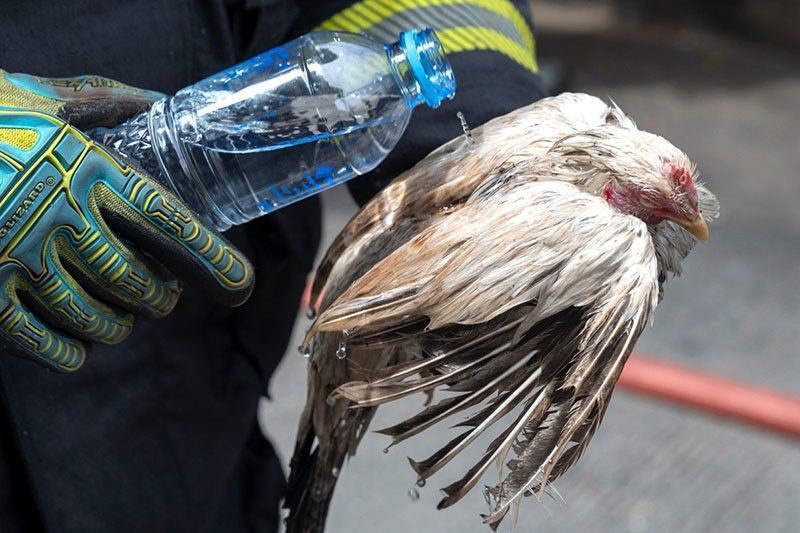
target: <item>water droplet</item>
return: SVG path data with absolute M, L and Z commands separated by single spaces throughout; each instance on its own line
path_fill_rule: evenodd
M 299 345 L 297 348 L 298 351 L 305 359 L 309 359 L 311 355 L 311 351 L 310 346 L 306 345 Z
M 346 338 L 350 336 L 352 334 L 352 330 L 350 329 L 343 329 L 342 331 L 342 335 Z
M 331 472 L 333 476 L 333 477 L 338 478 L 339 474 L 339 469 L 335 467 L 334 467 Z
M 383 450 L 383 451 L 384 454 L 388 454 L 389 452 L 390 447 L 389 449 L 389 447 L 385 447 Z
M 470 128 L 468 125 L 464 115 L 461 111 L 457 112 L 457 117 L 459 118 L 465 136 L 465 140 L 469 151 L 471 153 L 475 151 L 475 141 Z
M 346 344 L 343 340 L 339 345 L 336 352 L 336 357 L 341 360 L 346 358 L 347 356 L 347 346 Z
M 306 310 L 306 316 L 309 320 L 313 320 L 315 319 L 317 315 L 317 311 L 313 307 Z
M 409 499 L 413 502 L 417 502 L 419 499 L 419 491 L 415 488 L 417 487 L 413 487 L 409 489 L 407 494 L 408 494 Z
M 425 479 L 420 477 L 420 478 L 417 479 L 416 484 L 419 487 L 423 487 L 426 485 L 426 481 Z

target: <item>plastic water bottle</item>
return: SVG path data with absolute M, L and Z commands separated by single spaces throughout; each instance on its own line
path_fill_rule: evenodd
M 454 95 L 456 86 L 452 69 L 433 30 L 401 32 L 398 42 L 384 45 L 362 35 L 325 31 L 313 32 L 210 77 L 154 104 L 150 110 L 115 128 L 94 131 L 92 136 L 124 155 L 174 190 L 192 209 L 221 231 L 319 192 L 375 168 L 393 148 L 407 127 L 413 108 L 422 103 L 434 108 Z

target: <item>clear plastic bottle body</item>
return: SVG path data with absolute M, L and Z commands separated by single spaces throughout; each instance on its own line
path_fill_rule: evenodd
M 392 45 L 383 45 L 361 35 L 316 31 L 201 81 L 152 106 L 146 121 L 147 133 L 126 131 L 124 125 L 104 133 L 102 140 L 135 160 L 154 158 L 158 163 L 142 164 L 146 168 L 160 167 L 163 181 L 175 190 L 191 207 L 220 229 L 241 223 L 294 202 L 374 168 L 386 157 L 404 132 L 414 107 L 423 102 L 434 107 L 445 97 L 452 97 L 456 83 L 436 37 L 430 30 L 411 33 Z M 152 145 L 146 149 L 127 141 L 135 138 L 140 145 L 143 136 Z M 142 128 L 142 119 L 127 128 Z

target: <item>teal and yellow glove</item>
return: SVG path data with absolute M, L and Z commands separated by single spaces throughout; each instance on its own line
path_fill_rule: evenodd
M 73 371 L 82 365 L 90 342 L 117 344 L 132 330 L 132 313 L 160 317 L 172 311 L 180 292 L 175 276 L 199 287 L 222 304 L 238 305 L 248 298 L 254 280 L 248 261 L 220 235 L 204 226 L 176 197 L 144 173 L 129 166 L 85 136 L 80 129 L 115 125 L 149 106 L 162 95 L 137 89 L 110 80 L 91 76 L 67 79 L 46 79 L 0 71 L 0 353 L 19 352 L 60 371 Z

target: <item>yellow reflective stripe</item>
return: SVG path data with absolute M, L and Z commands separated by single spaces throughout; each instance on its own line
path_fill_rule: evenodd
M 350 28 L 350 23 L 346 22 L 340 13 L 328 19 L 316 28 L 317 29 L 327 30 L 334 31 L 345 31 L 356 32 L 360 30 L 354 29 Z
M 445 35 L 445 39 L 448 43 L 442 42 L 443 46 L 448 53 L 455 53 L 458 51 L 468 50 L 474 44 L 470 38 L 462 33 L 462 28 L 451 28 Z M 436 34 L 441 37 L 440 33 L 444 33 L 443 31 Z
M 356 33 L 364 32 L 397 14 L 415 9 L 438 6 L 477 6 L 510 20 L 523 40 L 524 48 L 510 37 L 490 28 L 475 26 L 465 26 L 458 28 L 436 28 L 437 34 L 445 45 L 445 39 L 441 35 L 449 33 L 450 46 L 446 46 L 448 53 L 477 50 L 490 50 L 502 53 L 532 71 L 537 72 L 538 68 L 535 58 L 535 41 L 529 25 L 514 4 L 508 0 L 395 0 L 391 2 L 383 2 L 375 0 L 361 0 L 325 21 L 317 28 L 334 31 L 344 31 Z M 471 41 L 478 38 L 480 44 Z M 458 16 L 453 18 L 458 22 Z
M 372 19 L 376 23 L 383 19 L 388 18 L 394 14 L 391 8 L 382 3 L 376 2 L 373 0 L 367 0 L 352 5 L 351 8 L 352 8 L 360 12 L 368 12 L 372 14 Z
M 437 34 L 447 53 L 454 53 L 478 50 L 492 50 L 503 54 L 533 72 L 538 72 L 538 67 L 535 57 L 531 55 L 517 43 L 503 34 L 491 29 L 480 27 L 462 27 L 458 28 L 449 28 L 438 30 Z
M 342 24 L 342 29 L 349 32 L 357 33 L 363 31 L 361 28 L 361 21 L 350 8 L 344 11 L 339 14 L 340 23 Z
M 377 3 L 367 1 L 365 2 L 359 2 L 352 5 L 350 9 L 356 13 L 359 21 L 367 24 L 368 28 L 391 16 L 392 12 L 381 5 L 381 12 L 369 9 L 367 6 L 372 7 L 378 7 Z

